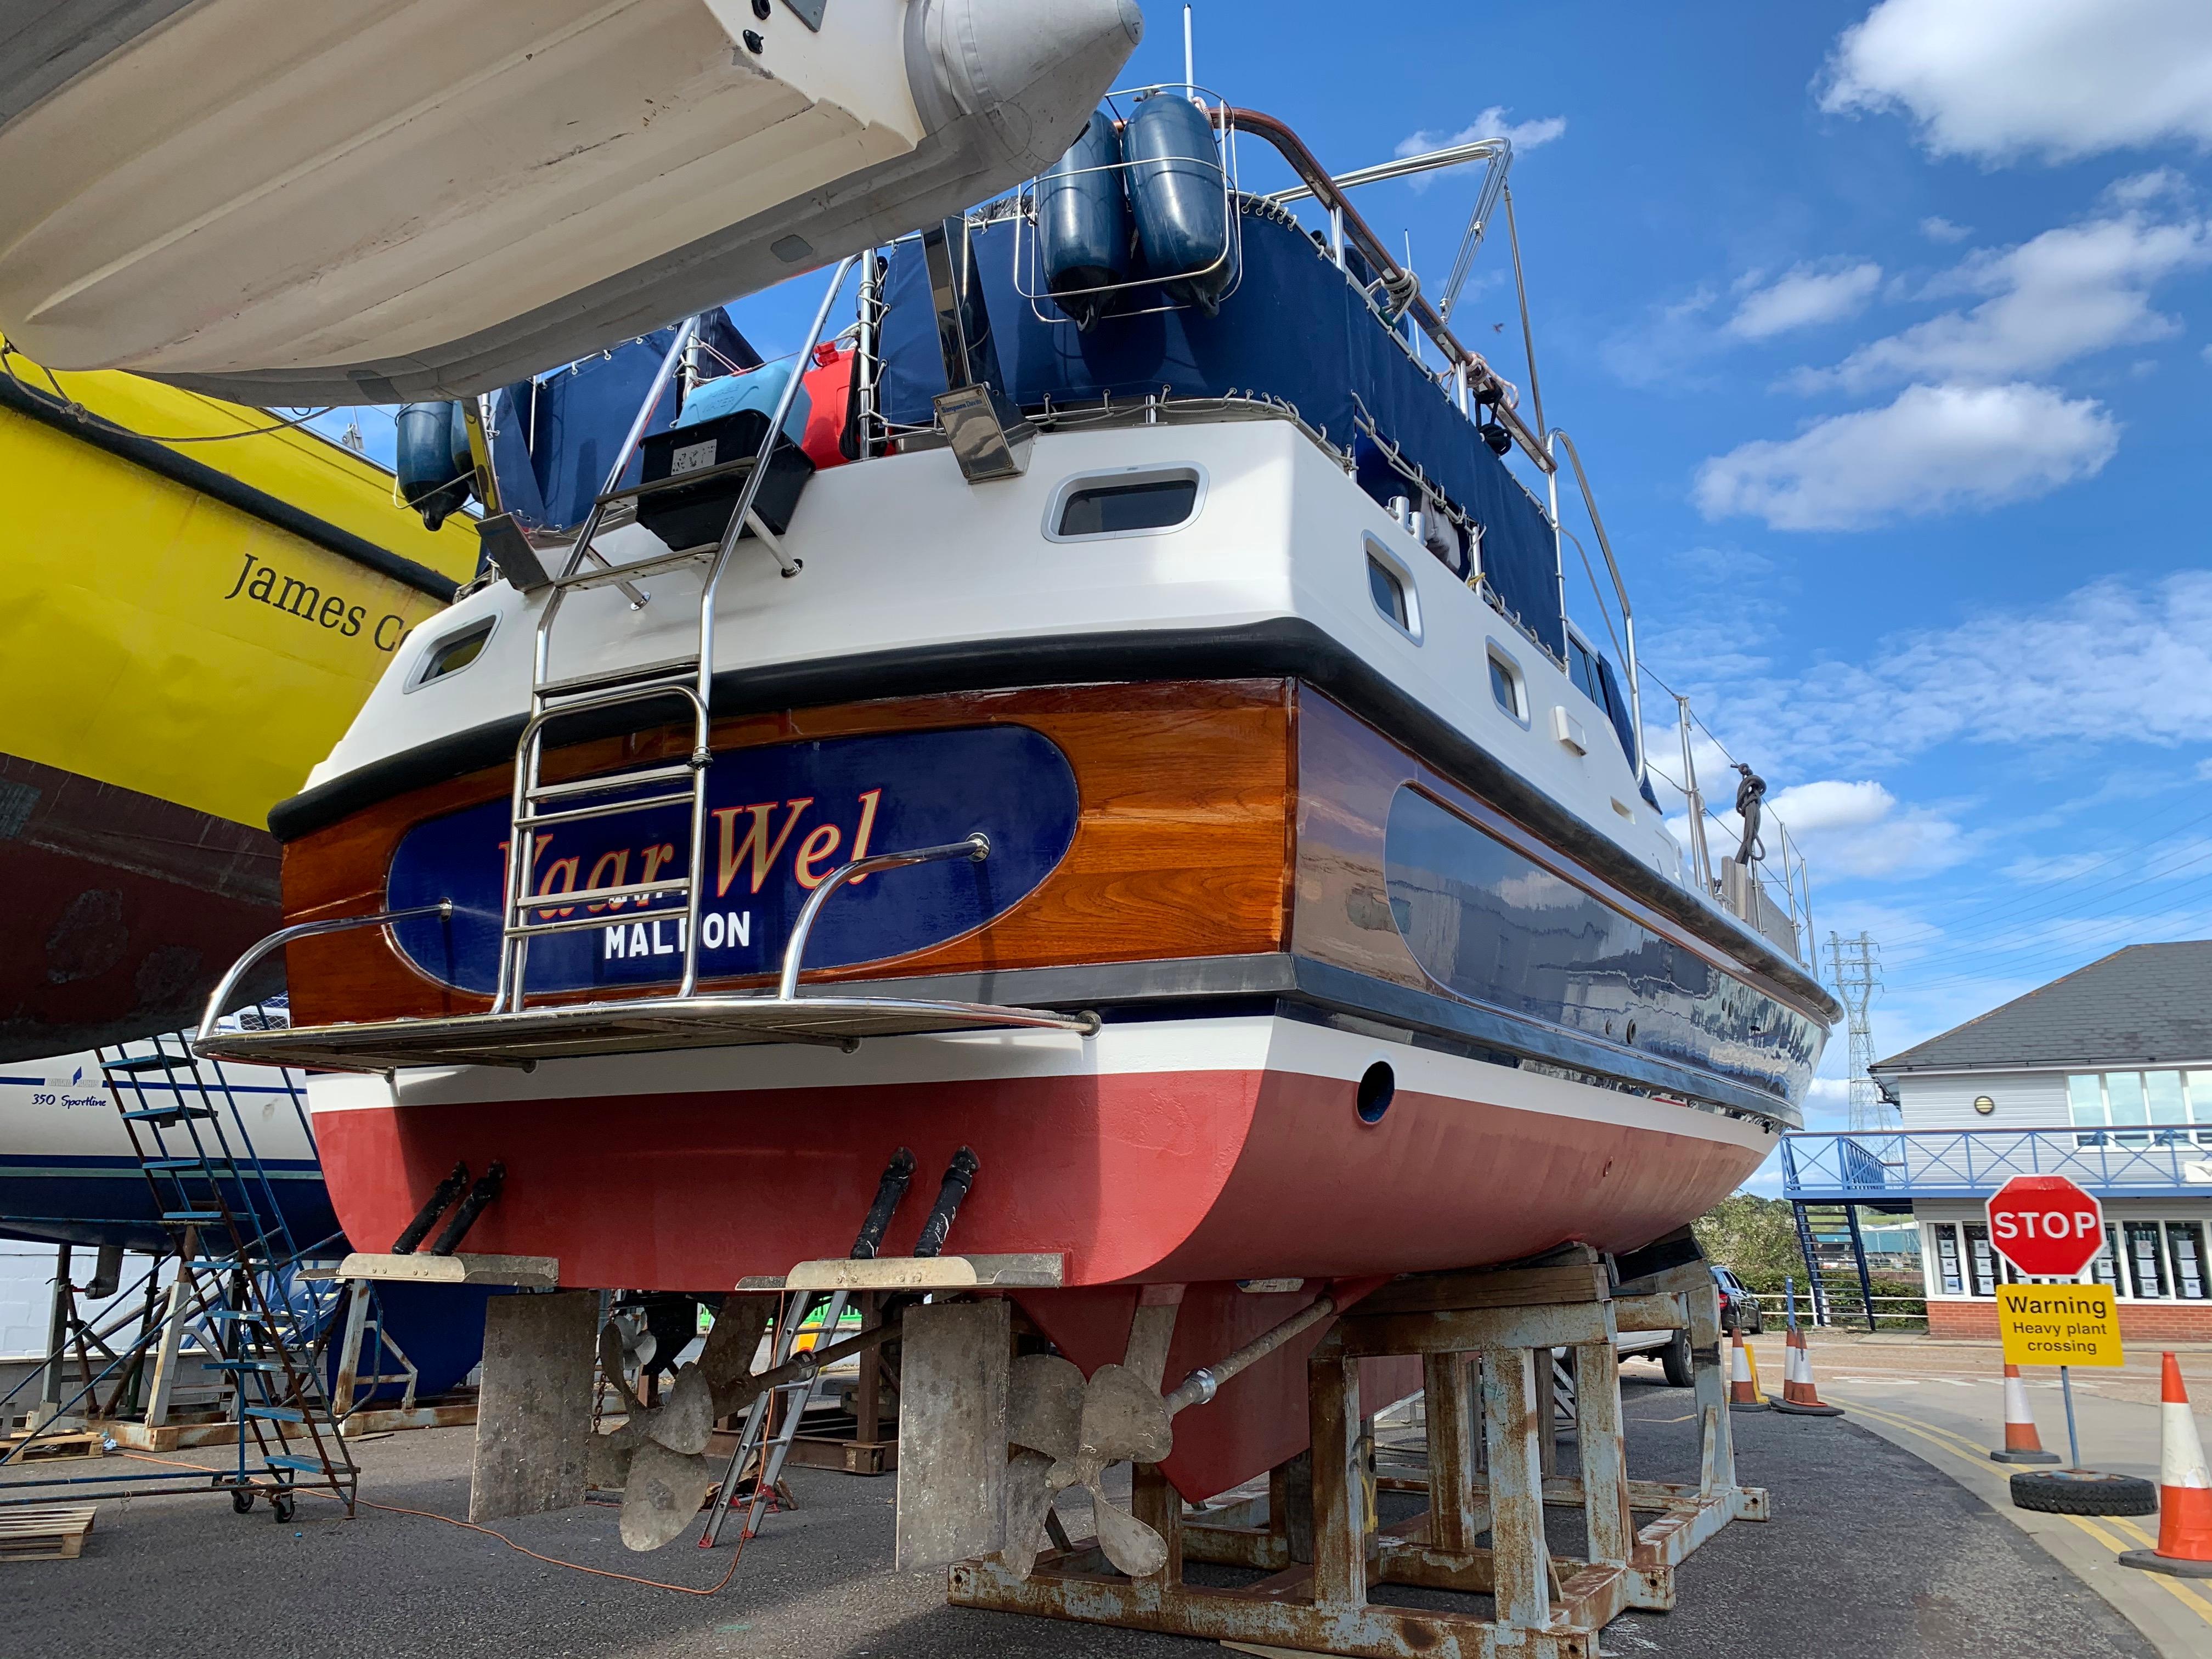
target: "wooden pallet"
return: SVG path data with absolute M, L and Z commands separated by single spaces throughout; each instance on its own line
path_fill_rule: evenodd
M 18 1434 L 0 1443 L 12 1454 L 10 1461 L 15 1463 L 99 1456 L 104 1455 L 103 1436 L 98 1432 L 80 1431 L 65 1433 Z
M 81 1554 L 85 1539 L 94 1525 L 94 1508 L 88 1506 L 45 1506 L 0 1511 L 0 1561 L 74 1559 Z

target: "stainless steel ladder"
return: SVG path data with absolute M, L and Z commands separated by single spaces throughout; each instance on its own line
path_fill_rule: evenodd
M 678 945 L 684 961 L 678 997 L 693 996 L 697 986 L 702 885 L 708 822 L 707 790 L 718 587 L 731 557 L 748 526 L 775 553 L 785 577 L 800 570 L 757 517 L 754 505 L 811 355 L 854 258 L 848 257 L 837 265 L 787 380 L 720 542 L 616 563 L 592 545 L 611 506 L 635 499 L 647 486 L 623 487 L 623 477 L 700 323 L 696 316 L 680 325 L 649 386 L 606 479 L 543 605 L 535 629 L 529 715 L 518 744 L 511 797 L 508 864 L 503 895 L 499 974 L 491 1012 L 519 1012 L 525 1002 L 529 941 L 541 934 L 605 926 L 586 906 L 634 903 L 641 914 L 658 900 L 682 898 Z M 635 581 L 689 567 L 703 571 L 694 651 L 647 664 L 556 678 L 550 672 L 554 625 L 570 592 L 617 586 L 638 608 L 649 599 Z M 538 837 L 550 827 L 679 805 L 690 808 L 687 862 L 681 875 L 561 892 L 558 908 L 586 910 L 566 917 L 543 914 L 552 907 L 529 891 Z M 693 727 L 692 751 L 684 761 L 546 783 L 543 778 L 545 732 L 555 723 L 626 708 L 673 703 L 688 711 Z

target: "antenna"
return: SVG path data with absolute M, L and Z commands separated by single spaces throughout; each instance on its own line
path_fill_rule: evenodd
M 1847 1011 L 1849 1069 L 1849 1125 L 1852 1131 L 1877 1130 L 1892 1127 L 1869 1069 L 1874 1055 L 1869 1005 L 1875 992 L 1884 988 L 1880 971 L 1879 947 L 1863 930 L 1855 939 L 1844 939 L 1832 931 L 1828 942 L 1831 970 L 1838 993 Z

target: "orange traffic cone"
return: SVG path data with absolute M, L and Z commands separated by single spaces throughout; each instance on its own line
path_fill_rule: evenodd
M 1842 1408 L 1821 1401 L 1818 1396 L 1808 1348 L 1800 1328 L 1793 1322 L 1788 1328 L 1785 1350 L 1784 1389 L 1781 1397 L 1767 1396 L 1770 1406 L 1786 1413 L 1831 1417 L 1844 1414 Z
M 2062 1460 L 2042 1448 L 2037 1427 L 2030 1409 L 2018 1365 L 2008 1363 L 2003 1366 L 2004 1447 L 1989 1453 L 1993 1461 L 2018 1464 L 2057 1464 Z
M 1731 1410 L 1769 1410 L 1766 1401 L 1761 1396 L 1741 1328 L 1733 1332 L 1729 1406 Z
M 2122 1565 L 2182 1577 L 2212 1578 L 2212 1480 L 2174 1353 L 2163 1354 L 2160 1415 L 2162 1431 L 2159 1541 L 2155 1549 L 2126 1551 L 2118 1557 Z

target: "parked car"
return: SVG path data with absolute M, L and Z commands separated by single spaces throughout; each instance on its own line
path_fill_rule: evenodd
M 1690 1387 L 1693 1380 L 1690 1334 L 1686 1328 L 1671 1332 L 1650 1331 L 1622 1333 L 1617 1339 L 1617 1352 L 1622 1358 L 1645 1357 L 1659 1362 L 1668 1386 Z M 1757 1300 L 1729 1268 L 1711 1264 L 1718 1297 L 1720 1327 L 1724 1336 L 1741 1328 L 1746 1334 L 1764 1334 L 1763 1315 Z
M 1763 1314 L 1758 1301 L 1730 1269 L 1716 1264 L 1711 1267 L 1719 1293 L 1721 1328 L 1724 1335 L 1740 1328 L 1746 1335 L 1764 1334 Z

